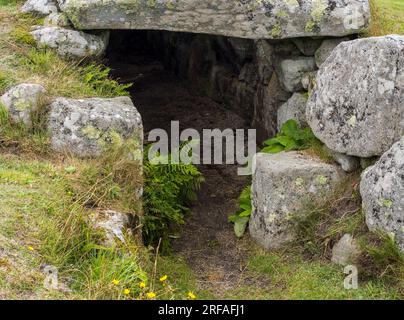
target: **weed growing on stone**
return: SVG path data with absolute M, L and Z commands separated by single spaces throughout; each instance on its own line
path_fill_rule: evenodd
M 313 144 L 321 144 L 309 128 L 300 129 L 296 121 L 294 120 L 289 120 L 282 125 L 280 133 L 277 134 L 276 137 L 270 139 L 264 142 L 265 146 L 260 152 L 275 154 L 283 151 L 302 150 L 309 149 Z

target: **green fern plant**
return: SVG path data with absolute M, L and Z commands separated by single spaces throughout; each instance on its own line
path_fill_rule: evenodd
M 133 83 L 125 84 L 121 84 L 115 80 L 110 78 L 111 69 L 99 64 L 92 63 L 84 67 L 81 71 L 81 77 L 83 82 L 94 89 L 97 93 L 101 95 L 106 97 L 125 96 L 129 95 L 128 89 L 132 87 Z
M 148 159 L 148 147 L 145 151 L 144 168 L 145 183 L 143 200 L 144 204 L 143 231 L 144 239 L 147 244 L 151 244 L 156 243 L 161 237 L 166 245 L 168 241 L 170 228 L 183 224 L 185 215 L 189 210 L 188 205 L 197 198 L 196 192 L 199 190 L 204 179 L 198 168 L 191 164 L 186 164 L 182 163 L 176 164 L 171 162 L 171 155 L 168 155 L 168 164 L 155 164 Z
M 237 237 L 241 238 L 244 234 L 246 230 L 253 209 L 251 199 L 251 184 L 243 190 L 239 198 L 239 210 L 233 215 L 229 216 L 229 222 L 234 223 L 234 230 Z

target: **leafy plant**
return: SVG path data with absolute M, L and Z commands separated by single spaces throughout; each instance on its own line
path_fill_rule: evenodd
M 196 199 L 196 192 L 200 187 L 204 179 L 201 173 L 194 165 L 181 163 L 177 164 L 171 162 L 172 156 L 168 154 L 168 164 L 156 164 L 148 160 L 148 149 L 147 147 L 145 153 L 144 168 L 145 181 L 144 192 L 144 222 L 143 232 L 146 244 L 156 243 L 161 237 L 166 245 L 169 234 L 169 227 L 182 224 L 184 223 L 184 216 L 189 210 L 187 206 Z
M 310 128 L 300 129 L 296 121 L 294 120 L 289 120 L 284 123 L 279 134 L 275 137 L 264 142 L 265 146 L 260 152 L 276 154 L 283 151 L 302 150 L 310 148 L 314 144 L 318 143 L 317 139 L 312 132 Z
M 252 212 L 251 191 L 251 184 L 243 190 L 239 198 L 239 210 L 233 215 L 229 216 L 229 222 L 234 222 L 234 230 L 237 237 L 241 238 L 244 234 L 250 218 Z

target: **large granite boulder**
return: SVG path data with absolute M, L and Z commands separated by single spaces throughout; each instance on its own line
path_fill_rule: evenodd
M 131 150 L 133 159 L 139 158 L 141 152 L 143 137 L 143 130 L 141 116 L 133 104 L 130 98 L 126 97 L 117 97 L 119 98 L 107 99 L 96 98 L 76 100 L 72 99 L 58 98 L 51 104 L 50 108 L 49 131 L 51 135 L 51 146 L 55 151 L 71 153 L 82 158 L 99 156 L 110 147 L 114 145 L 120 146 L 130 139 L 135 149 Z
M 315 135 L 331 149 L 338 152 L 359 157 L 369 157 L 381 155 L 390 148 L 392 144 L 404 134 L 404 36 L 387 36 L 383 37 L 368 38 L 340 43 L 319 70 L 316 81 L 316 87 L 311 95 L 307 105 L 307 120 Z
M 0 97 L 0 102 L 8 111 L 9 115 L 11 119 L 14 123 L 22 123 L 29 127 L 32 125 L 32 117 L 31 119 L 32 112 L 36 111 L 40 106 L 40 101 L 41 97 L 45 94 L 45 88 L 38 84 L 34 84 L 24 83 L 13 87 L 4 94 L 4 95 Z
M 79 59 L 90 57 L 98 57 L 104 54 L 108 44 L 109 36 L 109 32 L 104 32 L 99 35 L 91 34 L 55 26 L 37 27 L 31 34 L 39 47 L 45 47 L 55 49 L 59 55 L 70 58 Z
M 25 2 L 25 3 L 21 8 L 21 12 L 24 13 L 29 13 L 34 14 L 40 16 L 46 16 L 50 14 L 58 12 L 58 9 L 55 0 L 29 0 Z
M 363 201 L 363 209 L 366 216 L 366 221 L 368 226 L 371 231 L 380 231 L 394 236 L 396 241 L 400 248 L 404 251 L 404 136 L 400 141 L 394 144 L 390 150 L 386 152 L 374 166 L 368 168 L 363 174 L 360 189 Z
M 341 169 L 337 166 L 324 163 L 300 152 L 285 152 L 277 154 L 257 154 L 255 171 L 253 177 L 252 192 L 253 212 L 250 220 L 249 229 L 252 238 L 266 249 L 278 249 L 282 247 L 295 237 L 294 230 L 292 226 L 293 217 L 304 214 L 306 205 L 323 197 L 334 190 L 335 186 L 344 175 Z
M 191 0 L 141 0 L 137 1 L 131 0 L 108 1 L 102 0 L 59 0 L 61 7 L 69 16 L 77 29 L 143 29 L 203 33 L 255 39 L 291 38 L 313 36 L 342 36 L 358 32 L 368 25 L 370 17 L 370 12 L 368 0 L 311 0 L 267 1 Z

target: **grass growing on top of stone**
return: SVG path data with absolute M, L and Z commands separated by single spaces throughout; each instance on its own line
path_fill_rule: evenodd
M 33 40 L 29 32 L 33 25 L 40 25 L 42 21 L 31 16 L 11 12 L 11 10 L 4 10 L 8 7 L 0 6 L 0 14 L 6 23 L 0 27 L 6 31 L 0 32 L 0 95 L 12 84 L 25 82 L 38 83 L 44 86 L 49 96 L 60 96 L 72 98 L 101 97 L 105 98 L 128 95 L 127 90 L 131 84 L 120 84 L 109 77 L 110 70 L 97 62 L 79 61 L 75 61 L 63 59 L 56 54 L 53 50 L 35 48 Z

